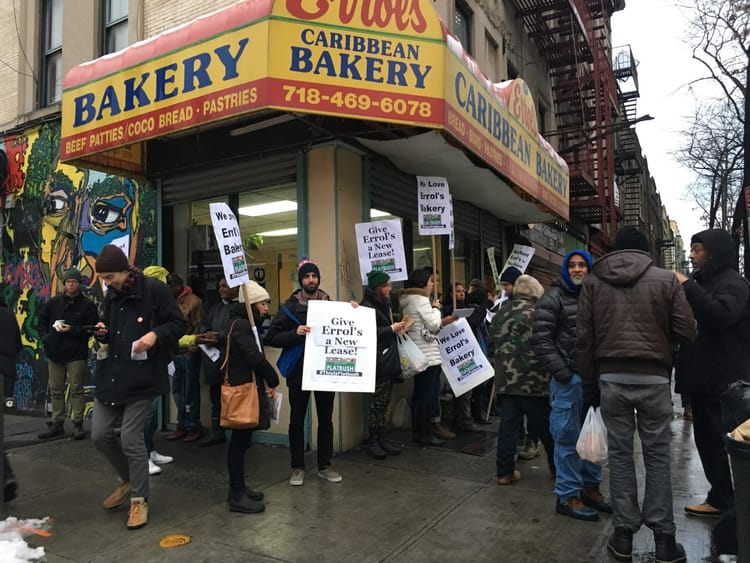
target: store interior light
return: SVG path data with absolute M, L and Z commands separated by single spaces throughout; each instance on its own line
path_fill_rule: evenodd
M 385 217 L 390 216 L 393 214 L 377 209 L 371 208 L 370 211 L 370 217 L 372 218 Z
M 291 121 L 297 118 L 292 114 L 284 114 L 236 128 L 229 131 L 229 135 L 234 136 L 238 136 L 246 134 Z
M 260 235 L 264 237 L 279 237 L 295 235 L 297 234 L 297 227 L 291 228 L 275 230 L 258 233 Z
M 289 200 L 279 200 L 273 202 L 242 207 L 238 211 L 240 215 L 252 217 L 259 217 L 297 210 L 297 203 Z

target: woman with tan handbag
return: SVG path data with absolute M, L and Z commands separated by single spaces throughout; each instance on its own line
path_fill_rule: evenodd
M 264 430 L 270 427 L 270 409 L 275 397 L 275 388 L 279 382 L 277 373 L 273 367 L 265 358 L 260 338 L 257 333 L 257 328 L 261 325 L 263 317 L 268 313 L 269 295 L 266 290 L 254 281 L 245 283 L 239 292 L 240 301 L 230 310 L 230 327 L 227 339 L 227 351 L 225 364 L 223 368 L 225 376 L 225 386 L 236 387 L 256 381 L 259 410 L 258 425 L 248 428 L 240 428 L 228 421 L 229 413 L 222 412 L 222 425 L 232 430 L 227 450 L 227 463 L 230 485 L 228 500 L 228 510 L 233 512 L 254 513 L 262 512 L 265 508 L 263 501 L 264 493 L 245 487 L 245 453 L 250 444 L 253 430 Z M 246 301 L 250 304 L 253 319 L 248 316 Z M 222 410 L 227 407 L 222 396 Z

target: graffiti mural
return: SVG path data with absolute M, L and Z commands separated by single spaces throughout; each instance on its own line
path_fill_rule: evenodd
M 15 312 L 21 330 L 23 347 L 17 366 L 14 394 L 18 410 L 44 414 L 47 382 L 47 366 L 38 336 L 37 312 L 45 302 L 63 289 L 62 276 L 65 270 L 74 267 L 81 271 L 86 295 L 97 303 L 102 301 L 102 287 L 95 275 L 94 263 L 101 248 L 108 244 L 115 244 L 124 250 L 131 262 L 143 268 L 156 262 L 156 191 L 147 183 L 59 163 L 60 123 L 49 123 L 0 139 L 0 145 L 7 171 L 0 206 L 1 220 L 0 264 L 2 276 L 2 297 Z

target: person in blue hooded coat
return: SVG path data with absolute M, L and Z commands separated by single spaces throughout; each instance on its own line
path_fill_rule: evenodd
M 590 271 L 592 262 L 588 253 L 582 250 L 572 250 L 564 257 L 561 275 L 539 301 L 536 309 L 533 323 L 532 346 L 535 353 L 546 369 L 550 377 L 550 430 L 554 443 L 556 512 L 577 519 L 591 521 L 598 520 L 598 511 L 612 513 L 612 507 L 604 498 L 599 489 L 602 477 L 600 466 L 581 459 L 576 450 L 576 445 L 587 409 L 598 400 L 596 384 L 584 386 L 575 364 L 576 344 L 576 323 L 578 299 L 584 278 Z

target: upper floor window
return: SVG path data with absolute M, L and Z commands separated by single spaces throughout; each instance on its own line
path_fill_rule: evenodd
M 454 32 L 467 52 L 471 54 L 472 50 L 471 43 L 471 38 L 472 14 L 467 4 L 460 0 L 458 0 L 455 5 L 455 19 Z
M 121 50 L 128 45 L 128 0 L 103 0 L 104 6 L 103 12 L 104 16 L 103 29 L 104 29 L 103 54 L 106 54 Z
M 62 46 L 63 0 L 44 0 L 43 9 L 44 16 L 43 27 L 43 74 L 41 88 L 41 106 L 47 106 L 60 101 L 62 94 Z

